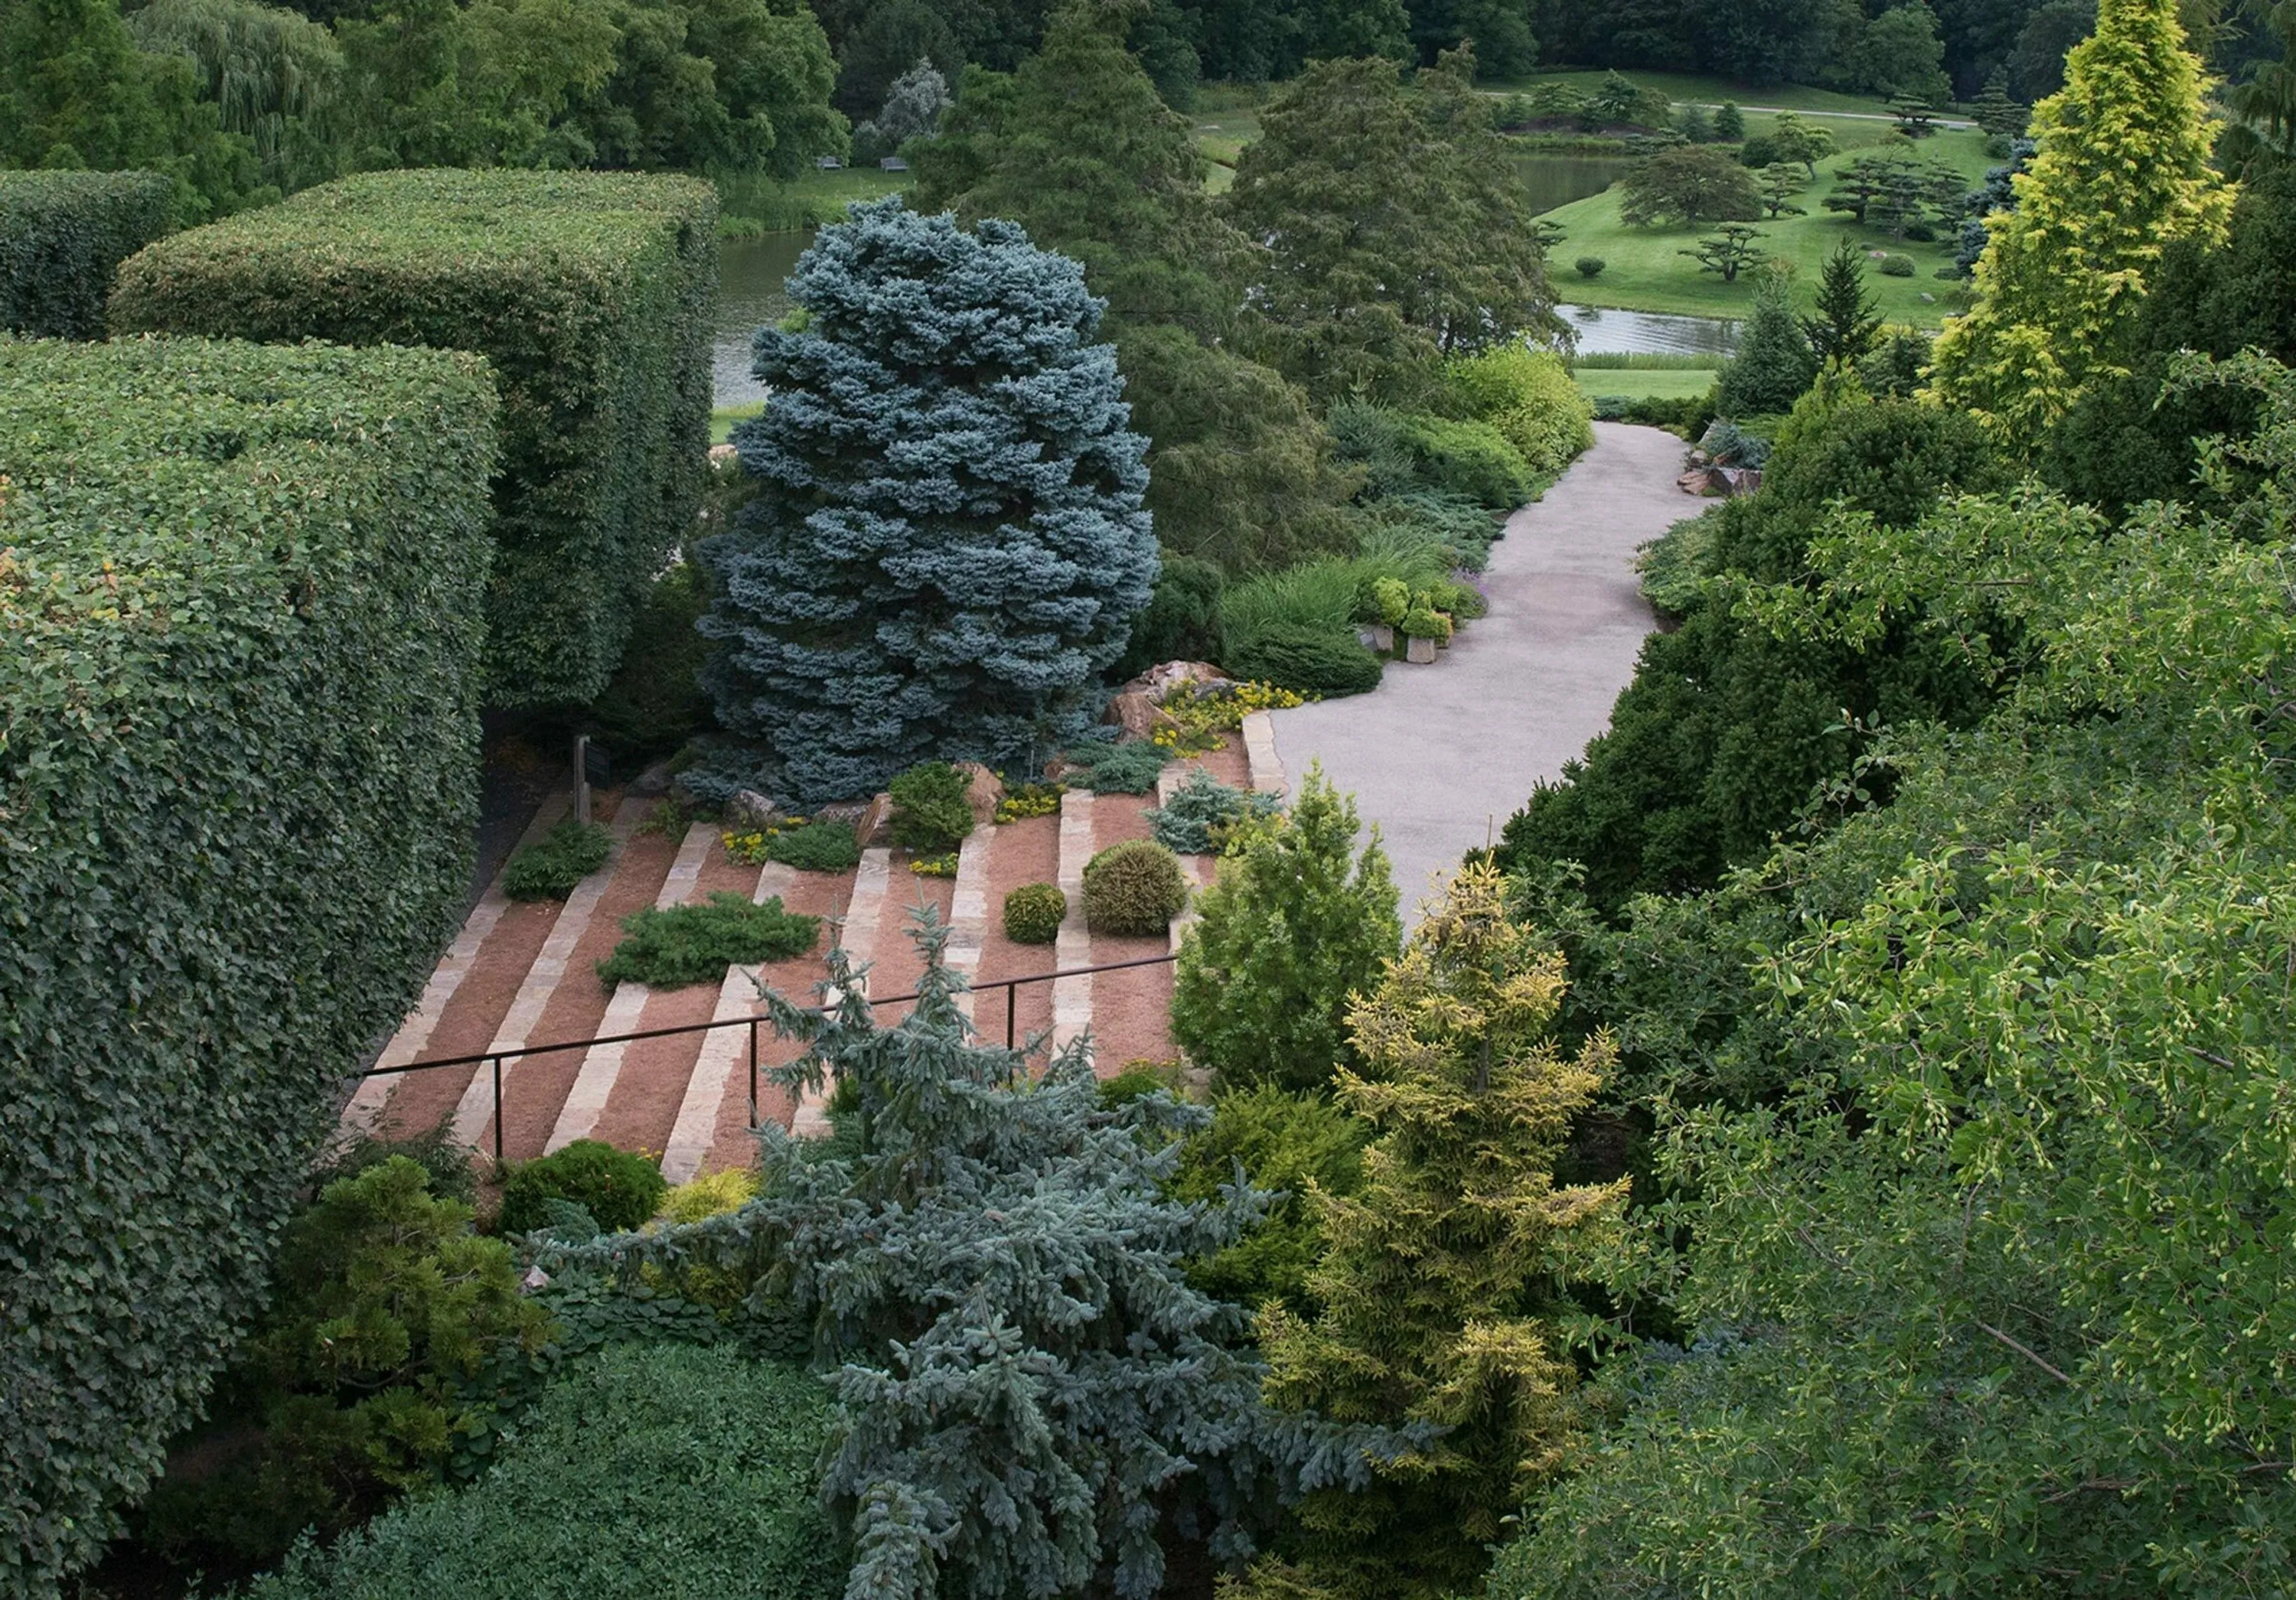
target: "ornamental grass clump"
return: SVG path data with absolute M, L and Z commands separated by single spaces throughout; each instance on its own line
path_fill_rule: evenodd
M 1115 936 L 1142 937 L 1162 934 L 1188 903 L 1189 885 L 1172 850 L 1150 840 L 1134 840 L 1110 846 L 1087 862 L 1083 874 L 1084 912 L 1089 930 Z
M 1003 925 L 1007 938 L 1015 943 L 1029 945 L 1049 945 L 1055 941 L 1069 908 L 1066 894 L 1055 883 L 1038 882 L 1021 885 L 1007 894 L 1003 904 Z
M 581 881 L 604 866 L 612 852 L 611 836 L 605 828 L 569 818 L 557 824 L 543 839 L 519 850 L 511 859 L 504 874 L 504 893 L 516 900 L 564 899 Z
M 756 904 L 739 893 L 719 891 L 702 904 L 643 907 L 623 919 L 624 939 L 595 969 L 603 984 L 635 981 L 662 989 L 722 981 L 728 967 L 787 959 L 811 949 L 819 933 L 820 918 L 785 912 L 778 896 Z

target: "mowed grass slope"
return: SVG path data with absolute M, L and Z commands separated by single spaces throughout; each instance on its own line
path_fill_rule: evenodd
M 1714 76 L 1631 70 L 1620 74 L 1639 86 L 1655 89 L 1675 101 L 1717 106 L 1727 101 L 1743 107 L 1767 107 L 1802 111 L 1887 116 L 1887 106 L 1876 99 L 1814 87 L 1778 85 L 1763 87 Z M 1528 93 L 1541 84 L 1562 83 L 1590 94 L 1607 75 L 1602 69 L 1537 73 L 1520 79 L 1486 79 L 1478 86 L 1500 94 Z M 1949 119 L 1955 114 L 1948 110 L 1939 114 Z
M 1550 250 L 1558 293 L 1573 302 L 1607 308 L 1741 318 L 1753 305 L 1754 281 L 1746 274 L 1729 284 L 1682 253 L 1712 231 L 1712 226 L 1629 226 L 1620 218 L 1621 193 L 1614 188 L 1547 213 L 1547 219 L 1563 228 L 1563 239 Z M 1884 277 L 1869 263 L 1867 284 L 1886 319 L 1934 328 L 1941 324 L 1955 282 L 1935 275 L 1952 262 L 1955 244 L 1949 236 L 1930 244 L 1892 239 L 1884 230 L 1857 226 L 1843 214 L 1824 210 L 1822 202 L 1838 170 L 1855 155 L 1847 150 L 1819 162 L 1817 176 L 1796 200 L 1808 213 L 1761 222 L 1759 246 L 1769 258 L 1785 259 L 1795 267 L 1797 298 L 1806 304 L 1813 295 L 1824 257 L 1845 234 L 1866 250 L 1904 255 L 1915 264 L 1913 277 Z M 1922 152 L 1954 166 L 1974 189 L 1988 164 L 1980 134 L 1942 133 L 1921 143 Z M 1599 276 L 1585 279 L 1570 270 L 1570 264 L 1590 255 L 1606 263 Z

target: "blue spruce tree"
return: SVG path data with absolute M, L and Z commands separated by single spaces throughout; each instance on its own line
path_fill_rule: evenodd
M 701 628 L 718 644 L 702 677 L 723 726 L 761 753 L 751 782 L 805 805 L 868 794 L 918 760 L 950 758 L 1023 768 L 1097 718 L 1105 698 L 1102 674 L 1120 657 L 1158 573 L 1141 437 L 1130 431 L 1111 346 L 1090 342 L 1103 310 L 1073 260 L 1033 246 L 1019 226 L 991 218 L 968 231 L 947 216 L 917 217 L 895 197 L 853 209 L 849 222 L 824 230 L 789 281 L 802 327 L 758 332 L 754 371 L 774 391 L 766 414 L 735 433 L 742 463 L 758 489 L 731 529 L 701 546 L 718 595 Z

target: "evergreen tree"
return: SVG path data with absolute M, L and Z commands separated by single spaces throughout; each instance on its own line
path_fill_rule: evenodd
M 1573 1352 L 1592 1339 L 1594 1325 L 1566 1290 L 1619 1235 L 1628 1185 L 1560 1186 L 1552 1177 L 1573 1119 L 1600 1091 L 1615 1055 L 1605 1034 L 1563 1055 L 1553 1035 L 1566 985 L 1564 959 L 1506 914 L 1504 881 L 1494 866 L 1466 865 L 1379 989 L 1351 1009 L 1349 1028 L 1366 1070 L 1338 1073 L 1340 1103 L 1374 1128 L 1358 1195 L 1321 1199 L 1330 1248 L 1308 1282 L 1324 1306 L 1311 1322 L 1276 1302 L 1259 1319 L 1272 1403 L 1340 1420 L 1433 1424 L 1446 1432 L 1425 1449 L 1383 1465 L 1363 1494 L 1310 1493 L 1300 1507 L 1306 1535 L 1288 1562 L 1265 1563 L 1247 1589 L 1264 1596 L 1308 1594 L 1422 1600 L 1468 1591 L 1524 1495 L 1562 1468 L 1580 1438 Z
M 1157 572 L 1139 437 L 1128 431 L 1111 349 L 1088 342 L 1102 312 L 1074 262 L 1037 248 L 1009 221 L 962 229 L 949 217 L 919 217 L 890 196 L 821 234 L 789 281 L 804 327 L 759 332 L 756 373 L 775 390 L 774 404 L 736 441 L 757 491 L 733 529 L 701 546 L 717 595 L 701 629 L 719 644 L 703 676 L 723 727 L 757 745 L 762 759 L 748 775 L 804 804 L 866 794 L 926 758 L 972 759 L 1023 769 L 1095 720 L 1105 695 L 1101 674 L 1120 656 Z
M 1376 983 L 1400 941 L 1397 892 L 1375 831 L 1358 859 L 1353 849 L 1359 822 L 1351 799 L 1340 795 L 1317 767 L 1312 767 L 1288 816 L 1252 833 L 1241 849 L 1221 860 L 1216 882 L 1199 899 L 1199 920 L 1188 930 L 1180 950 L 1171 1014 L 1174 1039 L 1224 1086 L 1272 1083 L 1296 1089 L 1323 1089 L 1336 1067 L 1353 1063 L 1343 1024 L 1350 1004 Z
M 652 1267 L 746 1264 L 756 1312 L 809 1323 L 816 1364 L 827 1366 L 849 1424 L 824 1480 L 833 1507 L 853 1530 L 848 1600 L 1009 1600 L 1009 1596 L 1111 1593 L 1136 1600 L 1161 1592 L 1165 1535 L 1207 1539 L 1216 1556 L 1249 1553 L 1255 1519 L 1291 1489 L 1363 1478 L 1366 1449 L 1400 1446 L 1405 1438 L 1268 1412 L 1258 1395 L 1262 1371 L 1241 1346 L 1242 1314 L 1189 1286 L 1182 1263 L 1224 1250 L 1262 1214 L 1268 1195 L 1233 1183 L 1215 1200 L 1185 1202 L 1166 1193 L 1187 1134 L 1208 1116 L 1160 1091 L 1104 1108 L 1082 1042 L 1032 1076 L 1030 1053 L 972 1043 L 942 955 L 946 933 L 926 912 L 917 941 L 926 962 L 915 1009 L 894 1028 L 880 1027 L 845 951 L 830 954 L 829 981 L 842 1001 L 823 1013 L 767 997 L 775 1025 L 803 1047 L 786 1081 L 839 1089 L 838 1134 L 823 1150 L 769 1136 L 761 1158 L 759 1198 L 726 1218 L 615 1241 L 611 1257 L 628 1277 Z
M 1760 170 L 1759 179 L 1763 206 L 1767 218 L 1774 219 L 1784 214 L 1804 215 L 1807 209 L 1792 202 L 1805 186 L 1808 180 L 1804 170 L 1792 161 L 1773 162 Z
M 1714 116 L 1713 133 L 1716 143 L 1741 144 L 1745 137 L 1745 124 L 1742 111 L 1736 103 L 1726 100 L 1720 106 Z
M 1701 270 L 1718 273 L 1726 283 L 1734 283 L 1741 273 L 1761 259 L 1759 243 L 1764 236 L 1749 224 L 1726 223 L 1720 225 L 1714 235 L 1700 240 L 1693 248 L 1676 252 L 1697 260 Z
M 1138 431 L 1149 439 L 1147 504 L 1164 547 L 1241 572 L 1289 564 L 1314 554 L 1352 547 L 1344 505 L 1352 485 L 1332 464 L 1329 441 L 1301 396 L 1275 372 L 1226 348 L 1241 298 L 1250 242 L 1215 211 L 1203 185 L 1207 164 L 1185 121 L 1168 109 L 1120 37 L 1121 13 L 1072 5 L 1054 17 L 1040 52 L 1010 77 L 972 71 L 944 137 L 917 153 L 920 208 L 950 207 L 966 220 L 996 215 L 1021 222 L 1038 243 L 1082 261 L 1088 286 L 1109 300 L 1108 323 Z
M 1819 364 L 1836 361 L 1853 365 L 1873 348 L 1881 324 L 1878 305 L 1866 289 L 1860 252 L 1849 237 L 1840 238 L 1825 260 L 1816 298 L 1816 316 L 1799 318 L 1800 326 Z
M 1734 417 L 1787 412 L 1816 375 L 1818 361 L 1790 308 L 1788 282 L 1782 273 L 1765 273 L 1758 285 L 1754 309 L 1744 327 L 1737 351 L 1717 382 L 1716 404 L 1719 415 Z
M 1997 66 L 1986 80 L 1972 108 L 1973 119 L 1983 131 L 1998 137 L 2016 137 L 2024 134 L 2028 112 L 2009 95 L 2006 69 Z
M 2131 330 L 2152 269 L 2169 243 L 2185 236 L 2221 239 L 2232 198 L 2209 163 L 2210 131 L 2202 99 L 2202 65 L 2185 47 L 2172 0 L 2102 0 L 2095 32 L 2070 53 L 2064 89 L 2035 107 L 2030 127 L 2038 151 L 2015 185 L 2018 205 L 1994 229 L 1975 269 L 1976 307 L 1949 324 L 1937 342 L 1931 383 L 1939 398 L 1972 410 L 2008 444 L 2026 447 L 2097 378 L 2125 371 Z
M 1427 392 L 1444 357 L 1558 325 L 1527 202 L 1491 120 L 1490 98 L 1472 92 L 1473 58 L 1456 51 L 1417 77 L 1418 95 L 1406 95 L 1391 61 L 1319 61 L 1270 103 L 1261 118 L 1262 135 L 1242 152 L 1226 213 L 1262 250 L 1250 299 L 1250 332 L 1265 357 L 1323 402 L 1352 397 L 1415 398 Z

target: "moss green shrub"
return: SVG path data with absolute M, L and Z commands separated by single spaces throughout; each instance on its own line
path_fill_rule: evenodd
M 1498 347 L 1455 362 L 1446 371 L 1446 387 L 1454 404 L 1495 429 L 1513 447 L 1534 475 L 1551 480 L 1592 444 L 1592 405 L 1577 386 L 1561 356 L 1517 345 Z
M 1875 270 L 1882 275 L 1906 278 L 1915 275 L 1916 265 L 1911 258 L 1904 255 L 1892 253 L 1884 256 L 1875 266 Z
M 1143 795 L 1154 790 L 1163 767 L 1171 759 L 1171 751 L 1145 740 L 1119 743 L 1086 744 L 1070 751 L 1063 759 L 1075 769 L 1062 779 L 1067 786 L 1097 793 Z
M 1369 587 L 1369 610 L 1371 619 L 1390 628 L 1398 622 L 1408 609 L 1410 592 L 1407 585 L 1398 578 L 1383 577 L 1373 579 Z
M 1228 1248 L 1189 1263 L 1189 1279 L 1211 1295 L 1254 1309 L 1278 1299 L 1300 1315 L 1313 1316 L 1318 1305 L 1306 1282 L 1323 1250 L 1325 1236 L 1313 1188 L 1340 1199 L 1354 1195 L 1361 1187 L 1362 1152 L 1371 1135 L 1371 1127 L 1324 1097 L 1266 1082 L 1217 1094 L 1210 1123 L 1187 1138 L 1171 1182 L 1179 1199 L 1210 1202 L 1234 1179 L 1238 1162 L 1254 1186 L 1281 1194 L 1266 1221 Z
M 1021 885 L 1005 895 L 1003 904 L 1003 926 L 1007 938 L 1016 943 L 1029 945 L 1049 945 L 1055 941 L 1069 908 L 1066 895 L 1056 884 L 1039 882 Z
M 157 243 L 121 265 L 110 308 L 112 332 L 198 332 L 283 342 L 310 338 L 357 346 L 388 343 L 477 350 L 489 357 L 504 397 L 503 458 L 495 486 L 496 554 L 488 585 L 488 693 L 492 703 L 588 702 L 606 687 L 658 572 L 693 529 L 705 477 L 711 387 L 709 346 L 716 287 L 715 192 L 694 179 L 611 173 L 434 170 L 374 172 L 331 183 Z
M 967 779 L 947 761 L 920 763 L 892 780 L 888 790 L 893 803 L 888 828 L 896 845 L 919 856 L 935 857 L 956 851 L 973 828 L 973 818 L 967 799 Z
M 1165 932 L 1171 922 L 1186 906 L 1191 890 L 1173 852 L 1151 840 L 1125 841 L 1099 852 L 1087 862 L 1083 873 L 1083 907 L 1087 925 L 1093 932 L 1120 936 L 1148 936 Z
M 333 1120 L 342 1076 L 408 1012 L 462 916 L 477 814 L 479 667 L 496 399 L 481 363 L 455 352 L 258 347 L 203 341 L 0 342 L 0 1254 L 5 1332 L 0 1338 L 0 1571 L 37 1592 L 91 1558 L 112 1527 L 112 1506 L 140 1494 L 265 1292 L 276 1233 Z
M 1408 442 L 1418 462 L 1418 476 L 1424 488 L 1459 495 L 1495 511 L 1511 511 L 1529 500 L 1538 488 L 1538 475 L 1507 434 L 1490 423 L 1416 414 L 1406 419 Z
M 1264 628 L 1232 649 L 1225 664 L 1232 675 L 1244 679 L 1265 682 L 1303 694 L 1329 698 L 1369 692 L 1378 686 L 1383 667 L 1379 657 L 1363 646 L 1350 628 L 1325 628 L 1278 624 Z
M 765 859 L 787 865 L 802 871 L 843 873 L 857 868 L 862 854 L 854 826 L 849 823 L 825 819 L 815 819 L 774 833 L 765 841 Z
M 811 949 L 819 934 L 820 918 L 785 912 L 778 896 L 756 904 L 743 895 L 720 890 L 701 904 L 642 907 L 622 920 L 625 936 L 610 956 L 596 964 L 600 981 L 608 986 L 629 981 L 665 989 L 723 981 L 729 966 L 783 960 Z
M 634 770 L 644 762 L 677 751 L 715 722 L 697 679 L 708 646 L 695 626 L 709 601 L 698 565 L 681 561 L 655 580 L 634 620 L 628 643 L 607 687 L 590 706 L 586 720 L 593 736 Z
M 1599 276 L 1608 264 L 1603 258 L 1588 255 L 1577 258 L 1574 263 L 1575 270 L 1584 278 L 1592 279 Z
M 558 823 L 540 840 L 514 852 L 504 871 L 504 893 L 516 900 L 563 899 L 586 878 L 606 865 L 611 852 L 611 837 L 604 827 L 568 818 Z
M 654 1160 L 591 1139 L 579 1139 L 536 1160 L 511 1164 L 505 1177 L 498 1224 L 504 1234 L 518 1235 L 539 1227 L 548 1221 L 547 1202 L 568 1201 L 583 1207 L 603 1229 L 619 1232 L 636 1229 L 653 1217 L 668 1187 Z
M 0 171 L 0 330 L 37 337 L 102 338 L 106 302 L 119 263 L 168 231 L 176 214 L 173 180 L 153 172 Z
M 250 1589 L 250 1600 L 533 1600 L 537 1596 L 755 1596 L 759 1600 L 841 1600 L 851 1553 L 820 1505 L 817 1467 L 835 1437 L 830 1391 L 804 1370 L 718 1346 L 619 1343 L 603 1350 L 551 1385 L 491 1473 L 467 1489 L 403 1506 L 324 1553 L 307 1550 Z

